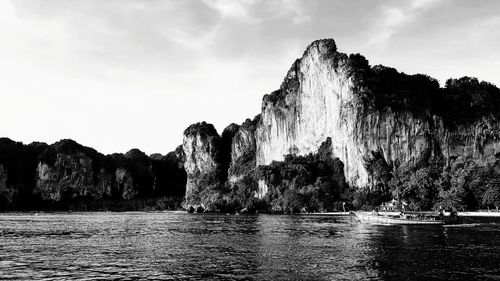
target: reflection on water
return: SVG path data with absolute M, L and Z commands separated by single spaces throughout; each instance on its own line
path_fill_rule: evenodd
M 312 215 L 304 216 L 239 216 L 136 212 L 138 213 L 89 213 L 67 214 L 0 214 L 0 279 L 15 280 L 272 280 L 500 280 L 500 228 L 492 224 L 473 228 L 457 228 L 437 226 L 386 226 L 352 224 L 350 218 Z

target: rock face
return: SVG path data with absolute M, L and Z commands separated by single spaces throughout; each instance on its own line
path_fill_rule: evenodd
M 183 144 L 165 156 L 159 154 L 147 155 L 135 148 L 124 154 L 104 155 L 70 140 L 63 140 L 50 146 L 40 143 L 26 145 L 0 137 L 0 209 L 22 208 L 28 210 L 41 201 L 57 202 L 62 207 L 64 202 L 120 200 L 133 201 L 156 198 L 175 197 L 175 204 L 179 205 L 182 197 L 186 209 L 199 212 L 218 210 L 222 212 L 267 210 L 298 211 L 339 210 L 345 201 L 377 206 L 388 196 L 397 196 L 422 209 L 429 209 L 438 204 L 461 205 L 471 209 L 495 204 L 500 176 L 500 89 L 491 84 L 468 77 L 448 80 L 443 88 L 436 80 L 422 74 L 408 75 L 391 68 L 380 66 L 371 67 L 360 54 L 348 55 L 338 52 L 334 40 L 328 39 L 313 42 L 299 59 L 294 62 L 279 89 L 263 97 L 261 113 L 252 120 L 248 119 L 241 125 L 231 124 L 219 135 L 213 125 L 203 122 L 191 125 L 184 132 Z
M 234 123 L 232 123 L 225 128 L 222 133 L 221 138 L 221 148 L 220 146 L 221 154 L 221 168 L 223 173 L 221 175 L 223 179 L 228 179 L 228 171 L 232 162 L 232 147 L 235 136 L 240 130 L 240 126 Z
M 184 133 L 183 149 L 184 165 L 187 175 L 186 194 L 184 204 L 184 209 L 193 211 L 203 209 L 204 212 L 233 212 L 241 210 L 256 193 L 257 185 L 255 175 L 256 171 L 255 158 L 255 131 L 258 118 L 253 120 L 247 119 L 241 126 L 232 123 L 223 130 L 222 136 L 219 136 L 213 125 L 204 122 L 191 125 Z
M 106 190 L 102 189 L 100 191 L 94 183 L 94 175 L 92 159 L 83 153 L 71 154 L 73 155 L 63 154 L 57 154 L 56 159 L 53 165 L 44 162 L 40 162 L 37 168 L 37 175 L 36 187 L 33 193 L 39 194 L 41 198 L 45 200 L 60 201 L 66 199 L 72 199 L 82 197 L 91 197 L 97 199 L 102 198 Z
M 181 146 L 164 156 L 160 154 L 155 154 L 149 157 L 138 149 L 133 149 L 124 154 L 103 155 L 91 148 L 83 146 L 69 139 L 59 141 L 49 146 L 43 143 L 34 143 L 27 145 L 4 138 L 0 138 L 0 210 L 33 210 L 48 209 L 53 210 L 64 209 L 89 210 L 122 210 L 163 209 L 178 208 L 185 192 L 186 175 L 182 165 L 184 157 Z
M 232 139 L 231 148 L 231 160 L 228 177 L 229 184 L 233 185 L 247 176 L 251 176 L 255 172 L 256 164 L 255 160 L 256 142 L 255 136 L 257 123 L 260 121 L 260 114 L 253 119 L 255 120 L 247 119 L 239 128 L 239 129 Z
M 32 194 L 39 196 L 43 200 L 57 202 L 64 202 L 79 199 L 91 199 L 95 200 L 113 196 L 112 195 L 114 183 L 112 179 L 112 173 L 101 167 L 101 162 L 104 162 L 104 156 L 92 149 L 81 145 L 71 140 L 62 140 L 50 146 L 40 154 L 35 177 L 36 184 Z
M 40 160 L 36 169 L 36 185 L 32 193 L 47 201 L 65 203 L 70 202 L 74 203 L 83 200 L 111 200 L 115 201 L 145 198 L 156 198 L 162 196 L 178 196 L 177 185 L 184 186 L 185 182 L 178 183 L 182 180 L 182 175 L 178 177 L 179 168 L 178 160 L 173 152 L 167 158 L 157 154 L 151 158 L 138 149 L 133 149 L 125 154 L 114 154 L 105 156 L 90 148 L 82 146 L 71 140 L 63 140 L 50 146 L 38 157 Z
M 184 206 L 203 204 L 202 199 L 204 198 L 203 191 L 207 191 L 218 187 L 224 181 L 221 178 L 222 171 L 221 164 L 221 138 L 217 132 L 213 125 L 202 122 L 190 126 L 184 132 L 183 145 L 183 149 L 185 157 L 184 166 L 187 176 L 185 202 Z
M 333 156 L 339 158 L 344 164 L 346 179 L 350 185 L 360 187 L 372 187 L 378 182 L 369 163 L 380 160 L 390 167 L 411 166 L 442 160 L 446 162 L 455 157 L 466 154 L 479 159 L 500 152 L 500 123 L 487 116 L 473 122 L 456 126 L 447 126 L 441 117 L 428 113 L 420 114 L 407 110 L 396 111 L 388 107 L 377 109 L 363 101 L 363 93 L 371 91 L 359 77 L 360 70 L 353 57 L 337 52 L 335 43 L 332 39 L 313 42 L 306 50 L 302 58 L 296 61 L 292 66 L 279 90 L 263 97 L 262 112 L 262 121 L 257 128 L 256 139 L 256 157 L 257 165 L 267 165 L 274 161 L 282 161 L 287 154 L 305 155 L 317 151 L 322 142 L 331 136 Z
M 185 167 L 188 174 L 187 202 L 218 202 L 217 206 L 237 206 L 249 209 L 267 208 L 274 210 L 338 210 L 343 202 L 353 202 L 357 207 L 376 206 L 391 196 L 397 196 L 411 203 L 415 209 L 430 209 L 436 204 L 453 202 L 454 209 L 463 203 L 471 209 L 481 202 L 487 177 L 498 177 L 490 168 L 500 160 L 500 90 L 492 84 L 467 77 L 448 80 L 444 88 L 435 79 L 421 74 L 408 75 L 384 66 L 371 67 L 366 59 L 359 54 L 349 55 L 338 52 L 334 40 L 317 40 L 307 48 L 302 57 L 294 62 L 279 90 L 264 96 L 260 116 L 252 121 L 248 120 L 240 126 L 232 125 L 224 130 L 222 142 L 213 128 L 205 129 L 199 123 L 191 127 L 193 134 L 185 134 L 184 149 L 186 158 Z M 230 153 L 230 164 L 226 175 L 228 153 Z M 224 188 L 217 187 L 226 181 Z
M 137 196 L 138 192 L 138 190 L 134 187 L 134 183 L 133 178 L 130 172 L 126 169 L 122 167 L 119 168 L 115 170 L 115 180 L 120 194 L 123 199 L 131 199 Z

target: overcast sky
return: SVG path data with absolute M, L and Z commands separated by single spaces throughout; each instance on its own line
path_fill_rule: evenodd
M 145 0 L 0 0 L 0 135 L 22 142 L 42 141 L 52 143 L 63 138 L 70 138 L 104 153 L 123 152 L 136 147 L 150 154 L 156 152 L 166 154 L 182 142 L 182 132 L 188 125 L 200 121 L 212 122 L 220 132 L 231 122 L 239 123 L 259 113 L 262 96 L 278 88 L 289 67 L 312 40 L 323 38 L 334 38 L 340 51 L 365 55 L 372 65 L 384 64 L 408 73 L 426 73 L 444 82 L 448 77 L 474 76 L 500 86 L 500 1 L 427 0 L 417 1 L 249 0 L 243 1 L 227 0 L 177 0 L 167 1 Z

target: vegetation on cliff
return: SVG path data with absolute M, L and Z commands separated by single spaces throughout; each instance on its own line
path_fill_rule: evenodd
M 408 208 L 412 210 L 427 210 L 443 208 L 453 210 L 470 210 L 500 207 L 500 155 L 498 154 L 483 161 L 477 161 L 471 157 L 460 157 L 453 159 L 451 163 L 444 167 L 438 163 L 419 167 L 405 167 L 397 169 L 387 177 L 385 182 L 381 182 L 378 186 L 371 190 L 358 190 L 353 197 L 353 201 L 356 208 L 371 209 L 393 198 L 403 200 L 408 204 Z
M 331 135 L 337 143 L 336 147 L 351 151 L 349 162 L 343 151 L 337 151 L 350 166 L 348 170 L 362 173 L 351 173 L 349 180 L 353 182 L 363 176 L 361 183 L 367 189 L 356 191 L 353 195 L 353 204 L 358 208 L 372 208 L 395 197 L 407 201 L 413 210 L 426 210 L 440 206 L 457 209 L 472 209 L 492 207 L 499 190 L 498 172 L 494 173 L 495 162 L 493 154 L 498 152 L 500 112 L 500 90 L 493 84 L 469 77 L 450 79 L 441 87 L 436 79 L 422 74 L 409 75 L 385 66 L 371 66 L 366 58 L 359 54 L 348 55 L 337 51 L 335 43 L 332 39 L 314 41 L 306 50 L 302 58 L 295 61 L 285 77 L 280 89 L 264 96 L 263 106 L 267 111 L 269 120 L 265 128 L 270 143 L 265 153 L 272 155 L 264 160 L 281 158 L 287 148 L 289 154 L 295 151 L 293 145 L 284 149 L 281 144 L 271 140 L 311 144 L 317 143 L 316 132 L 304 130 L 299 133 L 292 130 L 284 130 L 275 138 L 276 128 L 266 130 L 275 124 L 293 124 L 300 121 L 303 127 L 314 127 L 324 119 L 317 120 L 305 113 L 298 118 L 302 104 L 313 104 L 312 108 L 329 107 L 323 101 L 332 96 L 322 96 L 321 91 L 328 95 L 333 91 L 348 92 L 345 108 L 333 108 L 333 112 L 356 112 L 350 118 L 358 123 L 342 131 L 341 127 Z M 346 147 L 353 144 L 340 143 L 346 133 L 361 147 Z M 321 133 L 330 133 L 328 126 L 319 125 Z M 336 116 L 349 127 L 349 121 Z M 411 118 L 417 122 L 411 125 L 406 118 Z M 340 90 L 335 88 L 340 80 Z M 358 155 L 363 148 L 365 155 Z M 362 159 L 356 163 L 350 159 Z M 278 152 L 268 150 L 278 148 Z M 352 88 L 341 88 L 346 85 Z
M 260 166 L 258 170 L 258 178 L 266 183 L 269 189 L 263 200 L 268 207 L 273 211 L 293 213 L 303 211 L 312 212 L 337 211 L 342 210 L 342 203 L 350 200 L 350 191 L 345 181 L 343 164 L 339 159 L 332 156 L 331 151 L 331 140 L 329 137 L 321 146 L 316 154 L 311 154 L 304 156 L 299 156 L 291 154 L 285 156 L 284 161 L 275 161 L 267 166 Z
M 259 114 L 254 120 L 247 119 L 241 126 L 231 124 L 219 135 L 213 125 L 203 122 L 191 125 L 184 132 L 184 143 L 173 152 L 148 156 L 136 148 L 124 154 L 103 155 L 91 148 L 83 146 L 71 140 L 63 140 L 51 145 L 36 143 L 26 145 L 4 138 L 0 138 L 0 210 L 17 209 L 25 210 L 45 208 L 60 209 L 133 209 L 178 207 L 184 196 L 184 206 L 203 205 L 209 211 L 230 212 L 241 211 L 312 212 L 341 210 L 342 202 L 352 202 L 355 208 L 370 209 L 393 198 L 404 200 L 412 210 L 427 210 L 441 207 L 457 210 L 496 207 L 500 206 L 500 154 L 475 157 L 468 155 L 450 157 L 445 161 L 440 147 L 435 147 L 436 137 L 430 142 L 433 150 L 425 153 L 439 156 L 413 160 L 404 165 L 385 158 L 382 148 L 359 157 L 367 158 L 359 167 L 366 168 L 372 186 L 368 189 L 355 190 L 347 185 L 344 173 L 344 164 L 332 154 L 332 141 L 329 137 L 319 148 L 318 153 L 301 156 L 294 154 L 298 148 L 291 146 L 283 161 L 275 161 L 265 166 L 256 167 L 256 130 L 262 118 Z M 363 114 L 411 112 L 419 120 L 431 120 L 425 134 L 434 134 L 435 126 L 441 119 L 449 131 L 467 124 L 473 124 L 484 119 L 500 122 L 500 90 L 493 84 L 469 77 L 449 79 L 442 88 L 436 79 L 422 74 L 409 75 L 381 65 L 371 66 L 366 58 L 359 54 L 348 55 L 338 52 L 334 40 L 328 39 L 313 42 L 304 53 L 304 58 L 309 52 L 318 51 L 320 62 L 325 62 L 336 71 L 344 71 L 353 84 L 354 97 Z M 302 60 L 298 59 L 293 64 L 279 89 L 264 97 L 263 102 L 280 114 L 299 105 L 297 100 L 287 99 L 288 95 L 299 91 L 304 73 L 300 73 Z M 486 129 L 470 144 L 469 135 L 446 135 L 450 142 L 456 142 L 480 151 L 485 149 L 481 142 L 486 138 L 499 140 L 500 132 L 485 125 Z
M 500 121 L 500 89 L 490 83 L 466 76 L 458 79 L 448 79 L 442 88 L 437 80 L 429 76 L 422 74 L 409 75 L 392 68 L 379 65 L 371 67 L 365 57 L 358 54 L 348 56 L 347 65 L 349 66 L 350 74 L 354 79 L 359 97 L 363 104 L 378 110 L 390 109 L 395 112 L 408 111 L 420 115 L 432 116 L 433 115 L 440 116 L 449 127 L 473 122 L 484 117 L 492 117 Z
M 34 179 L 39 156 L 48 146 L 44 143 L 33 143 L 26 145 L 20 142 L 16 142 L 6 138 L 0 138 L 0 165 L 2 165 L 5 173 L 5 178 L 0 180 L 5 180 L 5 190 L 0 190 L 0 210 L 16 208 L 23 209 L 28 209 L 32 205 L 35 199 L 32 193 L 35 183 Z
M 38 210 L 42 209 L 59 210 L 69 209 L 78 210 L 121 210 L 178 208 L 184 195 L 186 175 L 177 154 L 173 152 L 164 157 L 151 159 L 138 149 L 133 149 L 124 154 L 103 155 L 91 148 L 83 146 L 72 140 L 62 140 L 49 146 L 42 143 L 34 143 L 26 145 L 4 138 L 0 140 L 0 164 L 6 172 L 4 176 L 5 190 L 0 190 L 0 210 Z M 121 167 L 130 174 L 130 181 L 134 196 L 128 200 L 123 200 L 119 192 L 120 188 L 115 173 Z M 40 175 L 38 169 L 42 163 L 46 166 L 45 175 Z M 54 192 L 62 192 L 61 197 L 54 195 Z M 86 167 L 90 167 L 90 171 L 85 171 Z M 48 177 L 42 180 L 39 176 Z M 51 201 L 46 198 L 56 198 Z M 111 190 L 106 191 L 102 188 Z
M 314 48 L 323 48 L 319 51 L 325 61 L 329 61 L 335 68 L 346 67 L 348 76 L 352 78 L 360 103 L 369 109 L 384 110 L 390 109 L 395 112 L 408 111 L 420 115 L 430 116 L 434 115 L 442 117 L 447 126 L 453 126 L 473 122 L 484 117 L 492 117 L 500 121 L 500 89 L 489 82 L 480 81 L 476 78 L 464 76 L 458 79 L 448 79 L 442 88 L 436 79 L 424 74 L 415 74 L 411 75 L 400 72 L 393 68 L 380 65 L 370 66 L 369 61 L 363 56 L 359 54 L 352 54 L 348 55 L 337 51 L 334 39 L 323 39 L 311 43 L 304 53 L 304 57 Z M 279 89 L 263 97 L 263 103 L 269 103 L 275 105 L 284 105 L 285 97 L 290 93 L 296 92 L 300 85 L 299 68 L 302 60 L 298 59 L 292 65 Z

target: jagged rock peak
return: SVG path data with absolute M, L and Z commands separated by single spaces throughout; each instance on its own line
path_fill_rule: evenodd
M 320 39 L 312 42 L 305 50 L 301 58 L 296 59 L 287 73 L 279 89 L 269 94 L 263 96 L 263 106 L 266 104 L 286 105 L 285 99 L 290 93 L 294 93 L 299 90 L 301 78 L 300 76 L 305 74 L 301 70 L 305 61 L 314 62 L 317 64 L 325 63 L 332 66 L 334 69 L 342 65 L 346 68 L 346 73 L 353 75 L 358 72 L 356 68 L 369 69 L 368 61 L 362 56 L 358 54 L 349 56 L 344 53 L 338 52 L 336 44 L 333 39 Z
M 184 132 L 184 136 L 191 136 L 195 135 L 206 136 L 219 136 L 218 132 L 217 131 L 213 125 L 204 121 L 203 122 L 199 122 L 191 125 L 187 128 L 186 128 Z
M 337 52 L 337 48 L 335 40 L 330 38 L 325 38 L 327 39 L 321 39 L 313 41 L 306 49 L 303 54 L 303 58 L 309 54 L 313 51 L 317 52 L 324 55 L 333 54 Z
M 126 158 L 133 159 L 149 160 L 150 158 L 145 153 L 140 150 L 136 148 L 129 150 L 125 155 Z

